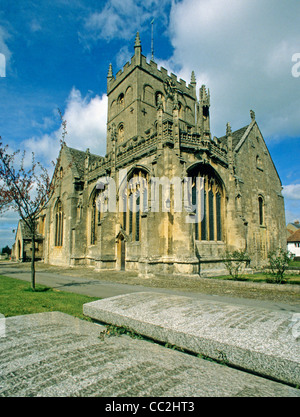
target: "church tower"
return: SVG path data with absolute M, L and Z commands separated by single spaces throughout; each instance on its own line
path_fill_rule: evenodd
M 134 55 L 115 76 L 111 63 L 108 68 L 107 79 L 108 110 L 107 117 L 107 151 L 105 157 L 63 146 L 54 172 L 69 172 L 66 176 L 54 177 L 58 183 L 45 209 L 46 220 L 41 219 L 45 233 L 43 256 L 46 262 L 61 265 L 86 264 L 101 269 L 135 270 L 142 274 L 168 273 L 171 279 L 173 273 L 196 274 L 207 276 L 223 273 L 225 250 L 247 249 L 251 263 L 255 268 L 266 262 L 268 251 L 287 245 L 282 232 L 285 226 L 284 204 L 281 192 L 282 186 L 252 110 L 250 123 L 232 133 L 229 123 L 224 137 L 210 137 L 210 92 L 203 84 L 198 91 L 194 71 L 189 84 L 156 64 L 152 59 L 148 63 L 142 52 L 141 38 L 137 32 L 134 45 Z
M 195 77 L 192 75 L 191 83 L 187 86 L 184 80 L 178 80 L 174 74 L 169 75 L 166 69 L 162 68 L 159 70 L 156 63 L 152 60 L 148 63 L 145 56 L 142 55 L 142 48 L 139 33 L 137 33 L 134 46 L 134 55 L 131 59 L 131 63 L 127 62 L 121 70 L 114 76 L 111 63 L 110 63 L 107 79 L 108 110 L 107 129 L 107 154 L 113 151 L 113 143 L 116 139 L 116 146 L 124 145 L 130 139 L 138 140 L 142 136 L 150 129 L 156 129 L 158 116 L 157 109 L 162 109 L 163 113 L 163 118 L 172 120 L 174 107 L 178 110 L 178 120 L 180 125 L 188 126 L 190 131 L 195 131 L 196 92 L 196 86 Z

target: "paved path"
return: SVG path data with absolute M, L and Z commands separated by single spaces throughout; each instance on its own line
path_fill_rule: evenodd
M 93 296 L 93 297 L 106 298 L 124 294 L 139 292 L 160 292 L 177 295 L 184 295 L 199 299 L 217 301 L 238 305 L 242 305 L 252 307 L 266 308 L 270 310 L 278 311 L 285 311 L 300 312 L 300 300 L 298 305 L 294 303 L 290 304 L 274 301 L 239 298 L 209 294 L 204 294 L 197 292 L 190 292 L 161 288 L 156 288 L 139 285 L 122 284 L 118 283 L 100 280 L 90 277 L 85 277 L 71 276 L 60 274 L 56 271 L 51 272 L 47 271 L 38 271 L 36 275 L 36 282 L 40 284 L 44 285 L 64 291 Z M 18 265 L 18 267 L 8 264 L 0 264 L 0 275 L 4 275 L 28 281 L 30 281 L 30 273 L 27 266 L 23 268 Z
M 58 396 L 146 397 L 173 396 L 179 397 L 206 396 L 218 397 L 227 396 L 231 397 L 246 396 L 250 397 L 263 396 L 283 397 L 300 396 L 300 391 L 289 386 L 222 365 L 210 362 L 185 353 L 172 350 L 148 341 L 132 339 L 127 336 L 110 336 L 105 333 L 99 338 L 104 327 L 71 317 L 65 314 L 52 312 L 7 318 L 0 320 L 0 367 L 0 396 L 11 397 L 43 396 L 47 397 Z M 172 294 L 183 294 L 202 300 L 214 300 L 238 305 L 263 307 L 272 310 L 300 311 L 295 304 L 291 305 L 270 301 L 255 300 L 176 291 L 170 289 L 152 288 L 140 285 L 130 285 L 100 280 L 90 277 L 81 277 L 60 274 L 56 271 L 46 271 L 37 272 L 37 282 L 61 290 L 90 295 L 101 298 L 124 294 L 140 292 L 162 292 Z M 30 281 L 30 273 L 26 267 L 1 264 L 0 274 Z
M 78 319 L 62 313 L 52 312 L 13 317 L 5 320 L 5 332 L 0 339 L 0 397 L 92 397 L 96 396 L 105 397 L 97 406 L 98 414 L 105 410 L 106 404 L 117 404 L 125 401 L 116 397 L 149 397 L 149 402 L 143 401 L 143 408 L 138 398 L 126 398 L 126 403 L 140 405 L 140 412 L 157 410 L 159 400 L 152 397 L 181 397 L 183 401 L 189 401 L 189 408 L 185 411 L 193 411 L 199 415 L 203 409 L 201 401 L 194 403 L 193 397 L 300 397 L 300 390 L 235 369 L 180 352 L 143 340 L 132 339 L 127 336 L 99 336 L 105 327 Z M 178 413 L 178 398 L 174 398 L 177 408 Z M 159 403 L 162 408 L 165 403 Z

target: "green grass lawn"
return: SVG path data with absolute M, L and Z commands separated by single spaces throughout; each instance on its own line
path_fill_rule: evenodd
M 293 267 L 300 268 L 300 261 L 292 261 L 289 266 L 291 269 Z
M 239 281 L 246 281 L 268 283 L 272 283 L 272 278 L 271 274 L 261 273 L 256 273 L 252 274 L 244 274 L 236 280 Z M 300 275 L 298 274 L 287 273 L 286 275 L 285 273 L 285 278 L 284 283 L 292 284 L 296 284 L 300 285 Z M 230 280 L 235 280 L 229 275 L 219 276 L 214 277 L 215 279 Z
M 250 274 L 246 275 L 245 278 L 254 282 L 267 282 L 272 283 L 273 277 L 269 274 L 257 273 L 259 274 Z M 296 274 L 286 273 L 284 276 L 284 283 L 291 284 L 300 284 L 300 275 Z
M 82 312 L 82 304 L 96 300 L 100 298 L 91 297 L 83 295 L 70 293 L 61 291 L 37 284 L 35 293 L 32 290 L 29 282 L 3 276 L 0 275 L 0 313 L 6 317 L 29 314 L 54 311 L 58 311 L 69 314 L 76 317 L 82 318 L 86 318 Z

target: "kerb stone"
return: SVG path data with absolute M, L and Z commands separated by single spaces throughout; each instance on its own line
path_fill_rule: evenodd
M 300 346 L 299 315 L 288 311 L 282 312 L 256 308 L 243 307 L 219 302 L 202 301 L 187 297 L 155 293 L 135 293 L 110 298 L 84 304 L 83 309 L 84 314 L 97 321 L 127 327 L 138 333 L 156 340 L 174 345 L 179 347 L 243 369 L 287 383 L 300 385 Z

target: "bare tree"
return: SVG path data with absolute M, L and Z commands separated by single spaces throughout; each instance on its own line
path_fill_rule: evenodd
M 12 153 L 8 152 L 8 145 L 4 145 L 0 135 L 0 213 L 11 208 L 18 212 L 19 215 L 25 224 L 29 232 L 32 246 L 31 267 L 31 287 L 35 291 L 35 244 L 37 232 L 37 220 L 42 210 L 52 194 L 54 187 L 54 183 L 49 176 L 47 169 L 40 163 L 36 161 L 34 153 L 32 153 L 32 160 L 29 168 L 25 168 L 25 150 L 22 155 L 19 168 L 17 168 L 16 157 L 20 155 L 20 150 Z M 58 109 L 62 124 L 62 133 L 61 146 L 65 145 L 66 127 L 66 122 L 62 117 L 62 113 Z

